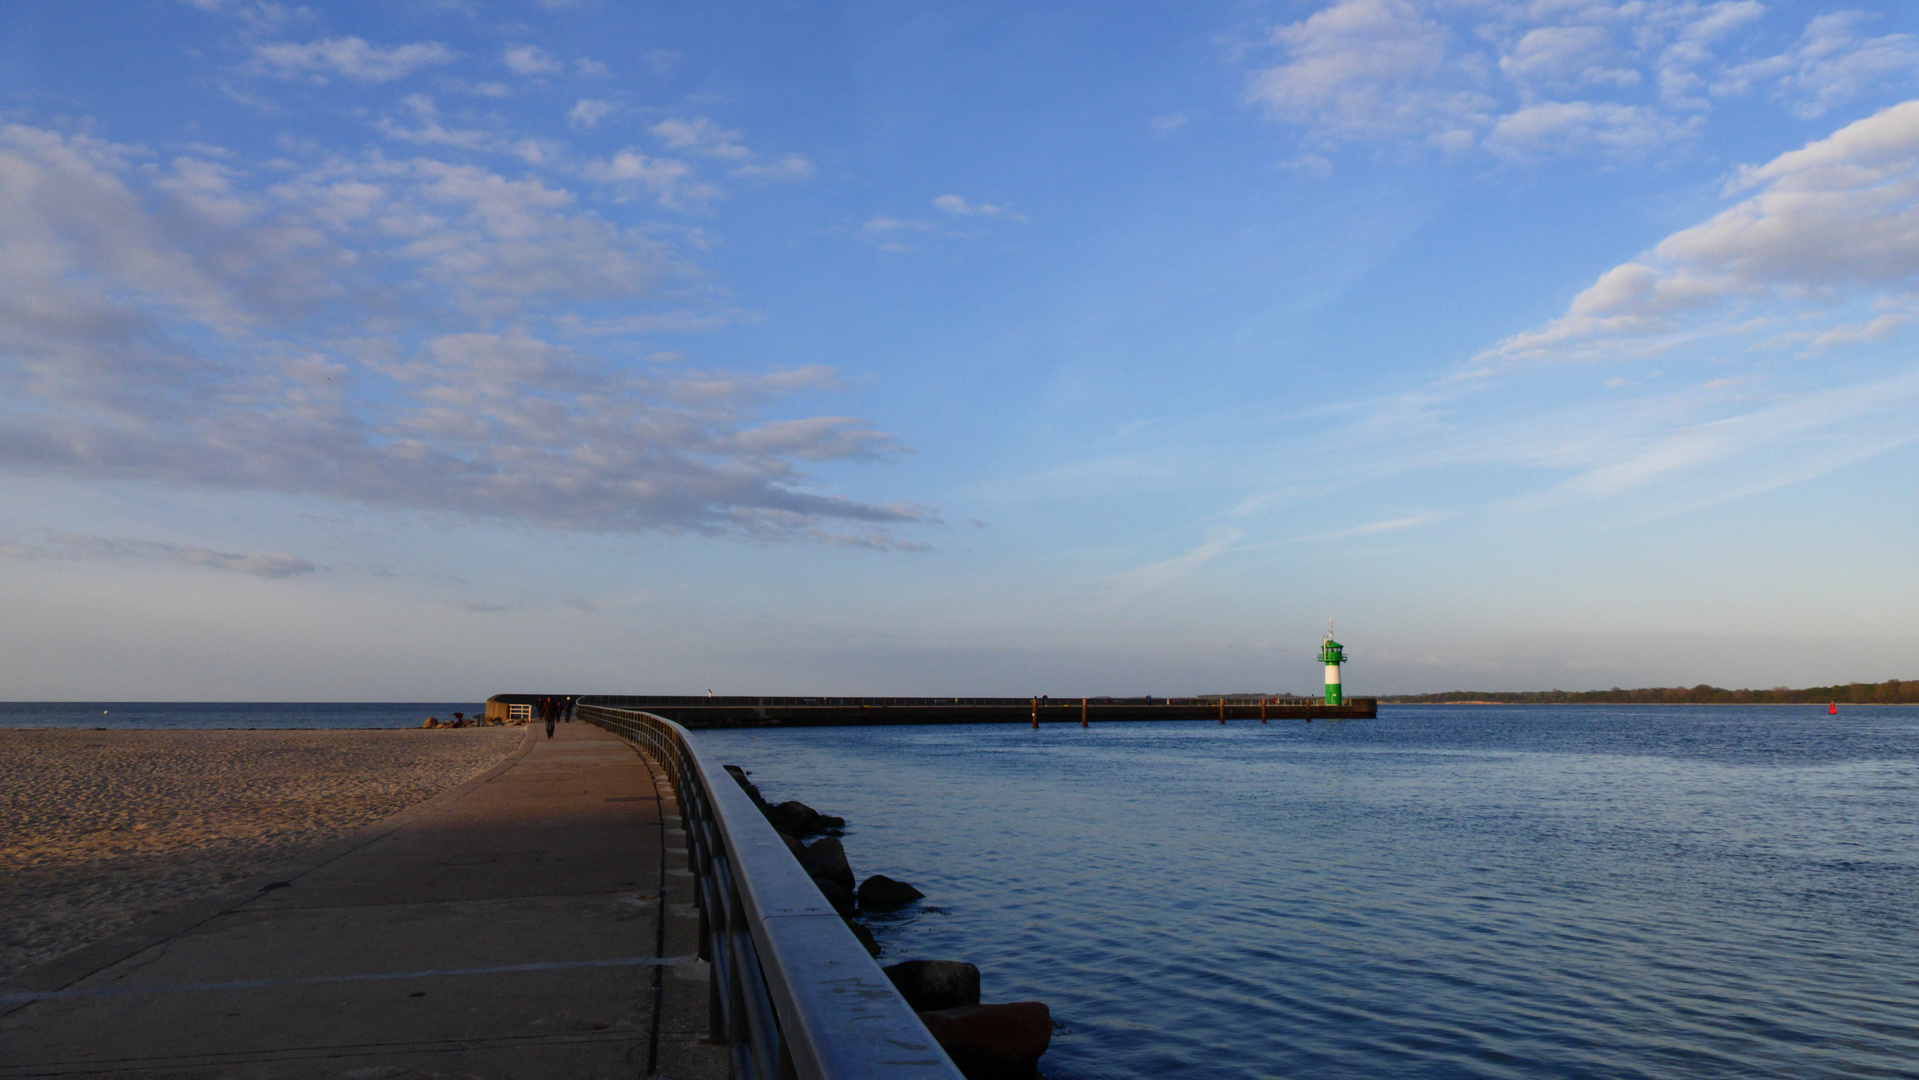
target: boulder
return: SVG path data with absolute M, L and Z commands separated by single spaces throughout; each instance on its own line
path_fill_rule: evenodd
M 812 879 L 825 898 L 842 917 L 851 917 L 856 911 L 855 894 L 835 881 L 816 877 Z
M 882 969 L 911 1007 L 917 1012 L 936 1011 L 980 1004 L 980 975 L 976 965 L 955 961 L 922 961 L 905 961 Z
M 845 923 L 871 956 L 876 957 L 880 956 L 882 951 L 881 947 L 868 928 L 848 918 Z
M 785 833 L 778 833 L 780 837 L 796 859 L 800 859 L 804 853 L 805 847 L 796 837 Z
M 1035 1080 L 1037 1061 L 1050 1044 L 1052 1028 L 1049 1008 L 1039 1001 L 1004 1004 L 974 1005 L 918 1013 L 922 1022 L 968 1080 Z
M 880 875 L 874 875 L 858 885 L 857 896 L 861 908 L 870 911 L 886 910 L 903 906 L 915 900 L 923 898 L 924 894 L 909 884 Z
M 779 831 L 788 832 L 803 836 L 844 827 L 845 823 L 843 818 L 820 814 L 804 804 L 794 800 L 768 808 L 762 807 L 768 818 Z
M 746 778 L 750 774 L 739 766 L 731 765 L 723 765 L 724 770 L 734 778 L 755 804 L 763 813 L 767 813 L 769 809 L 764 799 L 755 785 L 749 782 Z
M 767 817 L 779 831 L 803 835 L 818 831 L 815 823 L 819 817 L 818 813 L 797 800 L 791 800 L 765 809 Z
M 832 837 L 827 837 L 804 848 L 799 857 L 800 864 L 813 877 L 839 883 L 850 892 L 855 888 L 855 879 L 839 839 Z
M 419 726 L 423 729 L 439 728 L 440 724 L 436 717 L 429 717 Z

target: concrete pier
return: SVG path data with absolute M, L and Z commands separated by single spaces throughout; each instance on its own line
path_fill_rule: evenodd
M 992 723 L 1083 724 L 1090 726 L 1119 722 L 1216 720 L 1233 721 L 1340 719 L 1369 719 L 1377 716 L 1377 698 L 1355 697 L 1335 706 L 1313 698 L 1231 695 L 1171 698 L 927 698 L 917 697 L 633 696 L 601 695 L 579 699 L 584 703 L 642 711 L 670 719 L 690 729 L 753 727 Z M 534 695 L 498 694 L 487 701 L 488 716 L 505 718 L 513 707 L 535 699 Z
M 552 741 L 535 725 L 519 752 L 488 773 L 312 857 L 0 984 L 0 1077 L 93 1076 L 280 1078 L 322 1076 L 390 1078 L 438 1075 L 525 1078 L 668 1075 L 684 1078 L 725 1076 L 725 1051 L 707 1044 L 706 966 L 693 958 L 698 923 L 671 791 L 649 762 L 600 728 L 562 723 Z

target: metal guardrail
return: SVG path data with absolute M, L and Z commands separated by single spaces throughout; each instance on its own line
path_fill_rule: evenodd
M 875 1080 L 963 1080 L 960 1073 L 901 995 L 833 909 L 747 794 L 720 766 L 705 759 L 681 725 L 649 713 L 600 705 L 585 697 L 575 715 L 636 744 L 664 768 L 673 787 L 688 844 L 689 867 L 696 876 L 702 958 L 711 962 L 711 1037 L 729 1045 L 735 1080 Z

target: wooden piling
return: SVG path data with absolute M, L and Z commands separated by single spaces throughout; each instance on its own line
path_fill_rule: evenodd
M 1039 726 L 1038 698 L 1034 697 L 1031 704 L 1032 714 L 1031 725 L 1033 729 L 1037 730 Z
M 1082 728 L 1088 727 L 1088 699 L 1083 697 L 1081 704 L 1081 724 Z

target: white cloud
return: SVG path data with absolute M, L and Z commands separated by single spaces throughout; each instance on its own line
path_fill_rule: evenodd
M 1529 30 L 1499 61 L 1500 70 L 1516 82 L 1532 87 L 1559 90 L 1575 90 L 1595 83 L 1630 87 L 1640 82 L 1640 73 L 1634 68 L 1611 66 L 1620 58 L 1608 30 L 1602 26 L 1549 26 Z
M 1340 456 L 1343 472 L 1336 485 L 1301 483 L 1285 492 L 1290 502 L 1389 477 L 1484 468 L 1487 483 L 1506 490 L 1487 510 L 1493 514 L 1550 513 L 1603 504 L 1607 523 L 1680 513 L 1799 483 L 1919 440 L 1919 369 L 1897 339 L 1919 316 L 1919 100 L 1888 109 L 1735 176 L 1725 190 L 1730 206 L 1604 273 L 1572 299 L 1562 316 L 1499 343 L 1427 388 L 1342 408 L 1353 419 L 1314 441 L 1318 450 Z M 1569 362 L 1654 359 L 1618 379 L 1559 369 Z
M 740 132 L 721 128 L 706 117 L 696 117 L 690 120 L 670 118 L 653 125 L 649 130 L 670 148 L 702 156 L 730 161 L 741 161 L 752 156 L 751 151 L 739 143 Z
M 776 161 L 764 161 L 740 141 L 740 132 L 722 127 L 705 117 L 667 119 L 650 126 L 649 131 L 670 149 L 690 156 L 730 163 L 729 175 L 751 181 L 794 182 L 810 179 L 816 172 L 811 161 L 799 154 L 789 154 Z M 720 195 L 719 189 L 711 184 L 690 182 L 691 166 L 685 166 L 685 176 L 673 178 L 671 186 L 673 204 L 682 205 L 707 201 Z M 635 151 L 628 152 L 635 157 L 644 157 Z M 677 159 L 665 159 L 683 166 Z
M 947 214 L 957 216 L 975 216 L 998 217 L 1019 221 L 1026 221 L 1025 217 L 1011 210 L 1007 206 L 982 203 L 970 203 L 961 196 L 950 194 L 935 197 L 932 204 L 935 208 Z
M 651 72 L 657 76 L 664 76 L 669 74 L 686 58 L 681 54 L 673 50 L 660 48 L 647 51 L 641 55 Z
M 1905 313 L 1889 313 L 1877 317 L 1863 324 L 1843 324 L 1821 332 L 1809 340 L 1808 347 L 1817 350 L 1861 344 L 1879 343 L 1890 339 L 1904 326 L 1912 321 L 1913 315 Z
M 1340 539 L 1381 534 L 1419 527 L 1456 516 L 1452 512 L 1431 511 L 1418 514 L 1298 537 L 1289 542 L 1301 543 L 1332 539 Z
M 513 96 L 513 89 L 502 82 L 492 81 L 473 83 L 455 79 L 443 81 L 440 85 L 449 91 L 494 99 L 503 99 Z
M 1331 162 L 1322 155 L 1308 153 L 1280 162 L 1279 167 L 1288 171 L 1301 173 L 1320 178 L 1329 177 L 1332 172 Z
M 698 208 L 723 194 L 717 187 L 694 179 L 692 166 L 680 159 L 650 157 L 634 148 L 617 152 L 609 159 L 589 163 L 584 174 L 591 180 L 651 195 L 661 207 L 675 209 Z
M 1919 402 L 1919 376 L 1909 375 L 1832 388 L 1724 416 L 1689 422 L 1672 422 L 1699 407 L 1676 394 L 1651 409 L 1641 402 L 1638 417 L 1571 425 L 1582 437 L 1543 438 L 1533 451 L 1539 463 L 1572 468 L 1571 475 L 1545 491 L 1518 501 L 1518 505 L 1544 510 L 1570 502 L 1608 500 L 1662 486 L 1692 487 L 1678 510 L 1723 502 L 1804 481 L 1919 439 L 1919 430 L 1902 421 Z M 1688 477 L 1711 477 L 1703 484 L 1687 484 Z
M 1687 334 L 1749 332 L 1740 308 L 1762 301 L 1767 327 L 1791 311 L 1812 319 L 1865 301 L 1895 308 L 1872 322 L 1882 336 L 1897 330 L 1919 287 L 1919 100 L 1890 108 L 1762 166 L 1742 170 L 1728 192 L 1753 194 L 1701 224 L 1670 235 L 1640 258 L 1609 270 L 1573 300 L 1566 314 L 1543 327 L 1509 339 L 1477 358 L 1483 364 L 1589 357 Z M 1826 345 L 1843 340 L 1849 331 L 1834 325 Z
M 1169 136 L 1185 126 L 1189 122 L 1186 114 L 1181 111 L 1153 117 L 1148 122 L 1155 134 L 1163 138 Z
M 1910 87 L 1919 71 L 1919 41 L 1904 33 L 1868 38 L 1860 29 L 1872 16 L 1859 12 L 1842 12 L 1814 17 L 1793 49 L 1777 56 L 1729 69 L 1712 88 L 1717 95 L 1744 93 L 1754 82 L 1773 81 L 1776 94 L 1790 102 L 1794 113 L 1809 120 L 1841 104 L 1884 87 Z
M 1150 591 L 1166 587 L 1189 575 L 1198 568 L 1235 549 L 1244 536 L 1240 530 L 1228 527 L 1214 530 L 1208 539 L 1179 555 L 1148 565 L 1134 568 L 1120 575 L 1118 583 L 1122 592 Z
M 1642 106 L 1576 101 L 1543 103 L 1520 108 L 1500 118 L 1484 136 L 1484 145 L 1498 154 L 1521 159 L 1556 155 L 1565 156 L 1595 149 L 1614 159 L 1636 161 L 1690 136 L 1697 125 Z
M 545 50 L 533 45 L 521 44 L 506 47 L 502 53 L 502 61 L 512 73 L 528 77 L 554 73 L 563 70 L 564 65 Z
M 1787 54 L 1733 65 L 1720 55 L 1744 53 L 1765 29 L 1766 7 L 1756 0 L 1635 0 L 1625 3 L 1578 0 L 1520 3 L 1497 0 L 1335 0 L 1305 18 L 1273 28 L 1266 42 L 1277 61 L 1249 74 L 1247 101 L 1322 142 L 1395 140 L 1427 144 L 1455 157 L 1482 146 L 1510 160 L 1582 155 L 1630 162 L 1688 145 L 1698 134 L 1714 100 L 1768 87 L 1805 118 L 1867 94 L 1910 85 L 1919 68 L 1919 45 L 1907 34 L 1870 37 L 1861 29 L 1870 17 L 1853 11 L 1812 18 L 1799 42 Z
M 568 126 L 579 131 L 594 130 L 604 118 L 618 110 L 619 106 L 612 102 L 596 99 L 580 99 L 567 113 Z
M 574 193 L 539 180 L 430 159 L 338 159 L 257 181 L 242 163 L 185 158 L 147 169 L 125 147 L 16 125 L 0 129 L 0 470 L 323 496 L 374 506 L 592 530 L 685 529 L 841 543 L 828 520 L 857 522 L 862 536 L 931 517 L 916 506 L 856 501 L 813 490 L 800 463 L 887 458 L 903 448 L 854 417 L 766 414 L 792 395 L 834 390 L 834 373 L 821 367 L 747 374 L 645 362 L 651 347 L 615 333 L 594 352 L 562 344 L 557 330 L 584 322 L 700 315 L 702 280 L 660 242 L 581 208 Z M 290 571 L 291 565 L 185 548 L 166 557 L 255 573 Z
M 125 538 L 110 538 L 60 533 L 42 544 L 0 540 L 0 556 L 19 558 L 47 558 L 63 560 L 102 560 L 132 558 L 172 562 L 274 579 L 313 573 L 319 569 L 315 564 L 291 555 L 225 552 L 202 546 Z
M 789 182 L 795 182 L 810 179 L 816 173 L 813 164 L 803 156 L 792 154 L 773 162 L 744 164 L 732 170 L 732 175 L 747 179 Z
M 430 95 L 412 94 L 403 99 L 402 105 L 412 117 L 412 126 L 388 116 L 381 116 L 375 123 L 376 129 L 389 138 L 419 145 L 447 146 L 470 150 L 497 148 L 504 142 L 499 135 L 482 129 L 464 128 L 449 128 L 442 123 L 440 112 Z
M 790 456 L 813 460 L 854 459 L 880 460 L 897 455 L 902 449 L 891 435 L 873 430 L 866 422 L 852 417 L 829 416 L 771 422 L 737 432 L 725 438 L 723 445 L 742 454 L 777 457 Z
M 1472 73 L 1450 65 L 1451 33 L 1409 0 L 1341 0 L 1299 22 L 1274 28 L 1270 43 L 1281 51 L 1284 62 L 1253 74 L 1247 95 L 1276 118 L 1317 128 L 1339 137 L 1374 137 L 1393 134 L 1432 133 L 1483 126 L 1492 101 L 1470 87 Z
M 255 45 L 248 66 L 251 71 L 284 79 L 306 78 L 323 84 L 330 75 L 358 82 L 374 83 L 392 81 L 407 76 L 424 67 L 450 63 L 459 57 L 456 52 L 437 42 L 415 43 L 385 48 L 372 45 L 359 37 L 340 37 L 302 43 L 280 42 Z
M 862 225 L 863 231 L 869 233 L 886 233 L 904 230 L 911 231 L 929 231 L 932 227 L 931 222 L 885 217 L 873 217 Z

